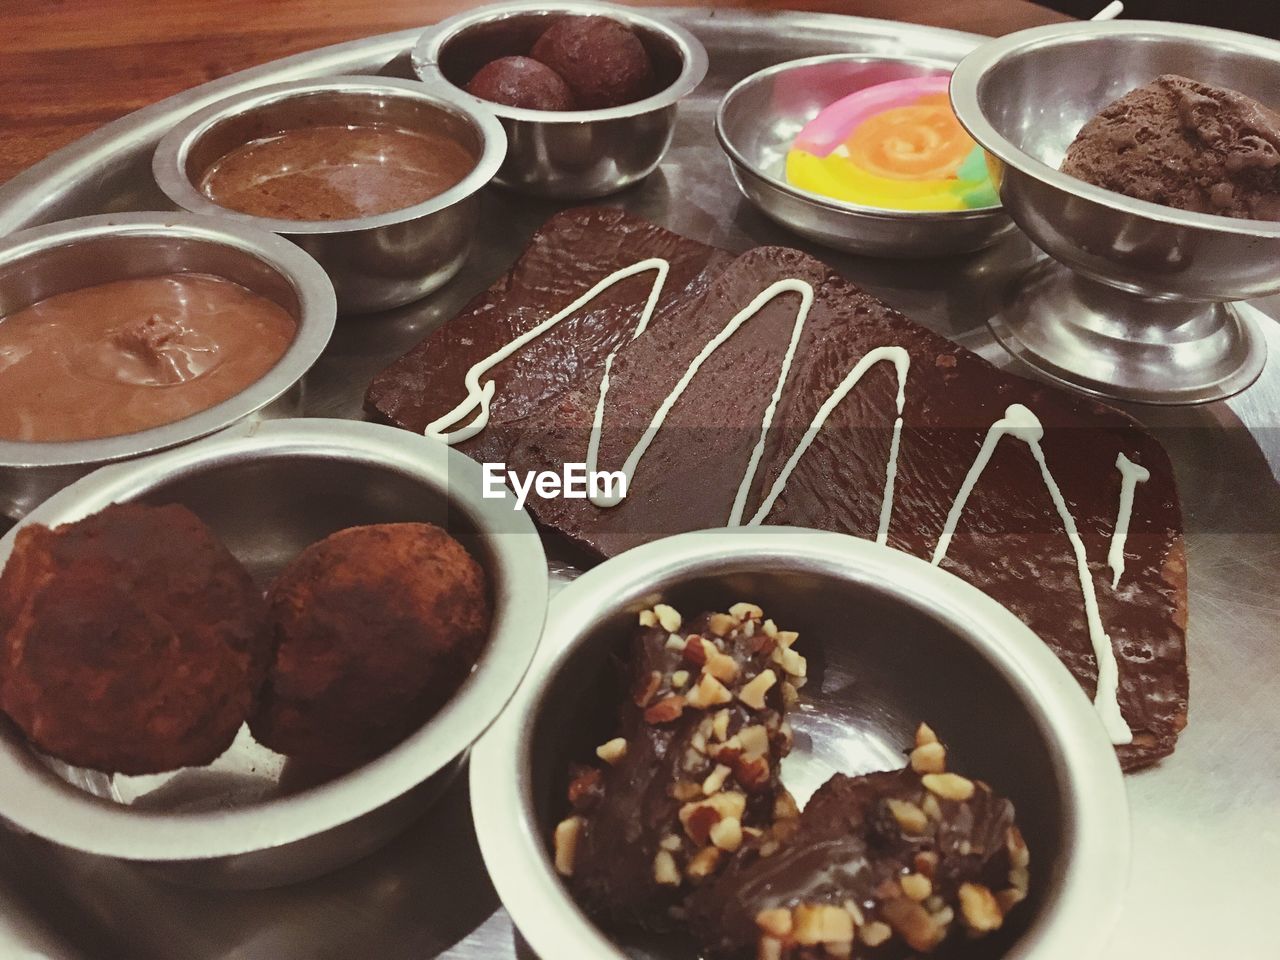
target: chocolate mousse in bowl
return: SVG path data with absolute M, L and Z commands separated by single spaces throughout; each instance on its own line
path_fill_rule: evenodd
M 184 214 L 122 214 L 81 218 L 23 231 L 0 242 L 0 513 L 19 517 L 53 492 L 95 468 L 194 440 L 250 416 L 295 413 L 302 377 L 320 355 L 332 332 L 336 309 L 331 283 L 317 264 L 294 245 L 267 232 Z
M 365 313 L 406 304 L 439 288 L 458 272 L 469 251 L 479 209 L 479 190 L 493 177 L 506 153 L 506 137 L 498 120 L 447 87 L 382 77 L 336 77 L 276 84 L 230 97 L 192 115 L 161 140 L 152 163 L 157 183 L 174 202 L 190 211 L 232 218 L 283 235 L 310 253 L 330 273 L 342 313 Z

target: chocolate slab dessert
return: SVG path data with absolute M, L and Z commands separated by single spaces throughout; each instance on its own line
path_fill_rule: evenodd
M 1280 113 L 1240 93 L 1172 74 L 1164 75 L 1114 101 L 1084 125 L 1069 147 L 1061 170 L 1079 179 L 1132 197 L 1180 209 L 1248 219 L 1280 220 Z
M 1179 504 L 1168 456 L 1130 417 L 1105 405 L 998 370 L 982 358 L 919 326 L 798 250 L 759 247 L 734 259 L 618 211 L 577 210 L 550 220 L 507 275 L 373 382 L 366 401 L 371 414 L 405 428 L 440 436 L 481 462 L 501 462 L 520 475 L 576 463 L 628 474 L 626 498 L 528 498 L 538 523 L 596 556 L 608 557 L 671 532 L 763 522 L 826 529 L 878 540 L 943 566 L 987 592 L 1024 620 L 1062 659 L 1096 703 L 1126 769 L 1138 768 L 1172 752 L 1186 717 L 1188 686 L 1185 656 L 1186 578 Z M 670 269 L 649 313 L 645 309 L 665 259 Z M 596 459 L 589 457 L 597 415 L 601 418 Z

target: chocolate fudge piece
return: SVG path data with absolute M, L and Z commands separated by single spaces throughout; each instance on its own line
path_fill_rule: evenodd
M 1189 211 L 1219 214 L 1236 218 L 1280 220 L 1280 114 L 1242 94 L 1175 75 L 1164 75 L 1113 102 L 1085 124 L 1069 147 L 1061 170 L 1094 185 L 1140 199 Z
M 1014 806 L 982 783 L 945 771 L 945 750 L 927 726 L 921 726 L 908 768 L 856 777 L 836 775 L 816 792 L 798 819 L 783 821 L 763 837 L 744 845 L 716 878 L 695 891 L 688 901 L 688 923 L 710 956 L 748 960 L 824 960 L 831 957 L 902 957 L 935 952 L 951 941 L 983 936 L 1002 927 L 1007 913 L 1026 897 L 1031 856 L 1014 821 Z
M 798 635 L 778 629 L 755 604 L 741 603 L 726 613 L 705 613 L 685 623 L 676 610 L 664 604 L 643 612 L 625 673 L 630 696 L 621 707 L 617 732 L 596 751 L 603 764 L 574 769 L 568 793 L 572 812 L 555 830 L 555 863 L 581 905 L 597 919 L 662 931 L 678 924 L 686 891 L 709 878 L 745 842 L 773 825 L 779 814 L 794 813 L 794 805 L 779 782 L 779 763 L 791 747 L 791 734 L 783 713 L 804 679 L 807 664 L 792 647 Z
M 1186 719 L 1188 688 L 1185 651 L 1186 574 L 1180 507 L 1169 459 L 1157 441 L 1126 414 L 1092 400 L 1001 371 L 972 352 L 916 324 L 799 250 L 759 247 L 733 260 L 618 211 L 571 211 L 551 220 L 507 277 L 375 381 L 368 398 L 375 413 L 417 431 L 465 399 L 464 371 L 614 272 L 655 254 L 672 260 L 672 278 L 644 335 L 630 336 L 651 286 L 649 275 L 630 277 L 599 300 L 495 368 L 491 427 L 458 447 L 481 461 L 500 460 L 522 474 L 585 461 L 606 357 L 616 347 L 600 438 L 599 469 L 617 471 L 695 359 L 734 316 L 774 282 L 803 281 L 814 294 L 739 521 L 752 522 L 786 468 L 792 472 L 761 522 L 833 530 L 876 539 L 886 512 L 888 545 L 931 560 L 944 533 L 953 533 L 940 564 L 988 593 L 1027 623 L 1060 657 L 1091 697 L 1097 685 L 1096 623 L 1106 630 L 1118 670 L 1117 704 L 1133 740 L 1118 747 L 1121 763 L 1131 770 L 1171 753 Z M 541 527 L 602 558 L 670 533 L 727 525 L 782 369 L 801 297 L 792 286 L 774 298 L 707 357 L 657 431 L 620 504 L 606 509 L 584 499 L 530 497 L 528 506 Z M 894 438 L 898 381 L 894 363 L 876 362 L 833 408 L 803 455 L 791 465 L 792 454 L 824 404 L 860 360 L 887 347 L 908 360 L 893 499 L 885 511 L 886 477 Z M 1038 448 L 1062 502 L 1047 485 L 1035 449 L 1011 435 L 999 440 L 954 524 L 948 518 L 990 430 L 1011 409 L 1025 408 L 1044 425 Z M 1150 473 L 1135 489 L 1119 578 L 1108 562 L 1122 491 L 1119 454 Z M 1069 510 L 1086 558 L 1086 583 L 1059 507 Z M 1086 587 L 1095 595 L 1099 619 L 1091 624 Z

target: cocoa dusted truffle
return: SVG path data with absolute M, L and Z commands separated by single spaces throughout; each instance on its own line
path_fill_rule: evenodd
M 569 16 L 557 20 L 536 41 L 530 55 L 556 72 L 572 91 L 580 109 L 594 109 L 620 106 L 643 98 L 653 93 L 654 77 L 652 63 L 642 43 L 632 30 L 615 20 L 601 16 Z
M 1125 195 L 1179 209 L 1249 219 L 1280 220 L 1280 114 L 1239 93 L 1175 75 L 1164 75 L 1112 102 L 1082 128 L 1068 149 L 1061 170 L 1082 180 Z
M 278 577 L 268 595 L 269 615 L 278 649 L 250 729 L 258 740 L 274 750 L 313 765 L 347 768 L 377 755 L 403 739 L 439 709 L 470 673 L 487 638 L 491 616 L 484 570 L 456 540 L 434 524 L 402 523 L 346 528 L 307 548 Z
M 209 763 L 226 750 L 249 715 L 269 657 L 264 601 L 247 572 L 201 520 L 182 506 L 113 505 L 88 518 L 54 529 L 33 525 L 20 530 L 0 584 L 0 705 L 40 751 L 77 766 L 127 774 L 147 774 Z
M 562 111 L 575 109 L 574 97 L 568 85 L 554 70 L 537 60 L 522 56 L 509 56 L 494 60 L 482 67 L 466 86 L 466 91 L 481 99 L 508 106 L 527 109 Z

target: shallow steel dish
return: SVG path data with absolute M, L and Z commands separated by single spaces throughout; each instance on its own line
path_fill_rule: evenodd
M 50 494 L 97 467 L 192 441 L 248 417 L 297 414 L 301 399 L 301 380 L 329 342 L 336 316 L 332 285 L 314 261 L 288 242 L 253 227 L 175 212 L 85 216 L 27 230 L 0 240 L 0 318 L 53 295 L 115 280 L 184 272 L 205 273 L 231 280 L 280 305 L 298 321 L 296 337 L 279 361 L 263 377 L 226 401 L 176 422 L 121 436 L 66 442 L 27 442 L 0 440 L 0 514 L 19 517 Z
M 635 9 L 593 2 L 559 2 L 550 4 L 504 3 L 483 6 L 440 22 L 423 34 L 411 55 L 415 71 L 424 80 L 445 80 L 473 103 L 486 107 L 500 118 L 509 138 L 508 155 L 494 180 L 501 185 L 532 195 L 568 199 L 588 199 L 613 193 L 647 176 L 660 162 L 671 144 L 679 101 L 692 92 L 703 79 L 709 66 L 703 45 L 687 31 L 663 19 Z M 525 54 L 553 21 L 566 15 L 603 15 L 624 23 L 635 32 L 648 51 L 662 89 L 650 97 L 617 107 L 575 111 L 544 111 L 509 107 L 472 97 L 461 89 L 481 66 L 500 55 Z
M 722 101 L 716 116 L 716 132 L 740 191 L 770 218 L 813 241 L 850 252 L 877 256 L 918 258 L 968 253 L 987 247 L 1014 229 L 1011 219 L 998 207 L 953 211 L 901 211 L 868 207 L 824 197 L 787 184 L 784 174 L 786 155 L 801 129 L 827 106 L 846 95 L 869 86 L 906 78 L 949 74 L 956 62 L 928 55 L 859 53 L 820 56 L 779 64 L 752 74 L 731 88 Z
M 926 719 L 948 743 L 955 769 L 984 780 L 1013 799 L 1032 854 L 1032 896 L 1001 932 L 965 956 L 1074 960 L 1098 954 L 1120 909 L 1128 868 L 1128 815 L 1124 786 L 1112 746 L 1087 697 L 1055 656 L 1022 622 L 979 590 L 918 558 L 846 535 L 781 528 L 684 534 L 636 548 L 586 573 L 552 600 L 539 658 L 507 712 L 477 746 L 472 758 L 472 800 L 478 837 L 490 875 L 515 923 L 538 955 L 564 960 L 686 957 L 667 941 L 610 940 L 578 909 L 555 873 L 547 846 L 560 815 L 568 763 L 612 736 L 610 656 L 624 651 L 638 612 L 661 598 L 689 614 L 746 600 L 757 603 L 783 627 L 800 631 L 798 647 L 810 660 L 810 681 L 792 718 L 797 744 L 783 766 L 783 779 L 801 803 L 833 772 L 857 773 L 900 767 L 917 723 Z
M 301 80 L 269 85 L 226 98 L 187 117 L 162 138 L 153 156 L 153 174 L 160 189 L 177 205 L 194 212 L 219 216 L 281 234 L 311 254 L 326 270 L 335 286 L 340 312 L 356 314 L 388 309 L 416 300 L 444 285 L 459 271 L 471 249 L 479 214 L 479 191 L 494 176 L 506 152 L 506 137 L 499 122 L 472 99 L 443 84 L 430 85 L 409 80 L 353 76 Z M 213 163 L 238 146 L 285 131 L 315 125 L 379 124 L 450 135 L 474 155 L 475 167 L 459 183 L 427 201 L 377 215 L 344 220 L 302 221 L 260 217 L 221 207 L 197 188 L 200 179 Z
M 9 558 L 17 531 L 30 522 L 54 526 L 91 514 L 114 502 L 184 503 L 211 526 L 262 584 L 306 546 L 339 529 L 360 524 L 408 521 L 433 522 L 450 530 L 482 564 L 489 577 L 493 608 L 491 635 L 475 670 L 451 700 L 417 732 L 369 764 L 325 782 L 298 781 L 288 763 L 244 735 L 214 765 L 150 777 L 114 777 L 69 767 L 38 755 L 8 720 L 0 718 L 0 818 L 70 849 L 136 862 L 182 883 L 237 888 L 273 886 L 312 877 L 358 859 L 382 845 L 420 814 L 448 785 L 473 743 L 505 706 L 533 657 L 545 611 L 547 588 L 545 556 L 528 515 L 513 509 L 512 499 L 482 499 L 480 466 L 440 444 L 390 427 L 347 421 L 311 419 L 248 425 L 143 461 L 102 469 L 49 499 L 0 541 L 0 566 Z

